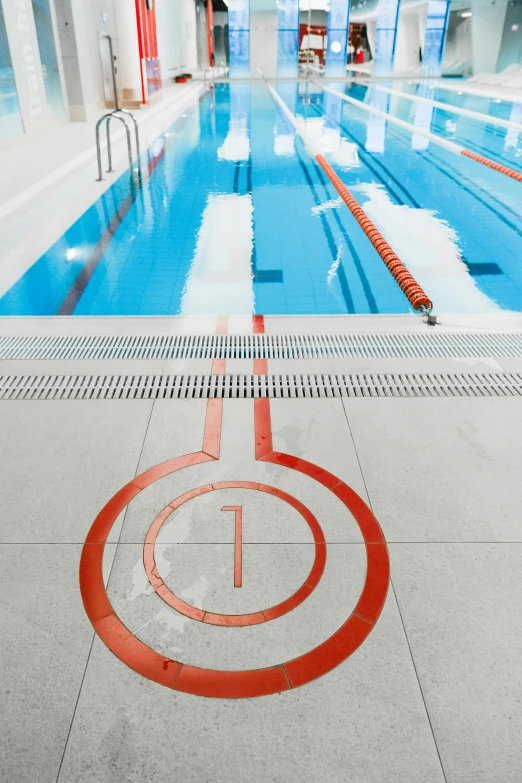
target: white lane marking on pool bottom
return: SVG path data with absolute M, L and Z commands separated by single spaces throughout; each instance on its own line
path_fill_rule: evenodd
M 364 210 L 414 276 L 430 293 L 441 311 L 472 312 L 484 312 L 499 311 L 499 305 L 479 289 L 462 258 L 457 232 L 433 211 L 394 204 L 383 186 L 371 182 L 352 187 L 353 191 L 362 192 L 370 200 L 360 204 Z M 305 137 L 301 125 L 271 85 L 267 82 L 267 86 L 276 101 L 303 139 L 310 155 L 316 157 L 317 141 Z M 353 99 L 349 101 L 363 106 L 381 117 L 395 119 L 390 115 Z M 337 258 L 327 274 L 329 282 L 338 269 Z M 322 88 L 342 98 L 348 99 L 336 91 Z M 458 146 L 444 141 L 444 146 Z M 421 134 L 430 138 L 433 134 Z
M 313 216 L 317 216 L 325 212 L 330 209 L 338 209 L 342 206 L 343 202 L 341 198 L 339 198 L 326 201 L 317 206 L 311 208 L 311 213 Z
M 455 229 L 433 211 L 394 204 L 381 184 L 367 183 L 352 188 L 367 196 L 368 201 L 361 200 L 361 206 L 420 284 L 428 290 L 441 311 L 488 312 L 500 310 L 498 304 L 479 289 L 463 260 L 459 245 L 459 237 Z
M 245 121 L 232 118 L 230 122 L 228 134 L 223 143 L 218 149 L 218 159 L 232 161 L 232 162 L 247 161 L 250 155 L 250 141 Z
M 361 83 L 373 90 L 375 90 L 406 99 L 413 102 L 421 102 L 425 103 L 430 107 L 439 108 L 450 113 L 466 116 L 477 120 L 484 123 L 518 130 L 522 130 L 522 126 L 517 121 L 511 120 L 507 120 L 461 107 L 457 107 L 428 97 L 409 93 L 363 81 Z
M 254 312 L 254 294 L 251 262 L 254 244 L 252 199 L 250 195 L 218 195 L 211 194 L 208 199 L 197 238 L 196 248 L 182 296 L 181 315 L 196 315 L 222 313 L 233 315 L 250 314 Z
M 353 98 L 352 97 L 318 83 L 313 82 L 325 92 L 330 93 L 351 104 L 385 119 L 392 123 L 409 131 L 425 137 L 454 153 L 460 155 L 464 148 L 457 144 L 426 130 L 421 127 L 416 127 L 410 123 L 402 120 L 395 116 L 374 106 Z
M 327 125 L 324 117 L 308 118 L 297 117 L 292 113 L 271 84 L 267 80 L 266 85 L 272 96 L 303 141 L 308 153 L 314 158 L 319 154 L 324 156 L 329 155 L 329 159 L 338 166 L 344 169 L 359 167 L 360 163 L 357 146 L 341 136 L 340 129 Z M 258 72 L 263 76 L 262 71 L 258 68 Z

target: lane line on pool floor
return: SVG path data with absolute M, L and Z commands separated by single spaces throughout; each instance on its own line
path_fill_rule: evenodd
M 140 177 L 131 186 L 130 191 L 123 199 L 93 248 L 85 263 L 72 283 L 56 313 L 60 316 L 73 314 L 105 253 L 112 241 L 119 227 L 126 217 L 134 204 L 138 202 L 138 197 L 142 195 L 145 183 L 151 178 L 156 168 L 176 138 L 174 134 L 167 135 L 168 128 L 157 138 L 164 137 L 163 148 L 155 155 L 151 155 L 151 145 L 140 155 L 146 164 Z M 177 131 L 181 130 L 187 121 L 188 113 L 177 118 L 172 125 L 177 125 Z M 125 175 L 125 170 L 108 189 L 101 194 L 98 200 L 108 195 L 115 186 Z M 186 112 L 207 95 L 206 91 L 199 94 L 197 98 L 187 106 Z
M 433 303 L 362 208 L 323 156 L 315 151 L 304 137 L 295 117 L 269 82 L 258 68 L 258 70 L 265 80 L 267 87 L 276 103 L 281 109 L 303 141 L 308 152 L 319 164 L 346 205 L 361 227 L 410 303 L 414 310 L 431 312 Z
M 355 84 L 368 87 L 388 94 L 404 98 L 414 102 L 422 102 L 427 103 L 436 108 L 439 108 L 450 113 L 458 114 L 490 124 L 510 129 L 514 129 L 518 131 L 522 131 L 522 124 L 488 115 L 468 109 L 454 106 L 449 104 L 416 94 L 412 94 L 379 85 L 373 84 L 368 80 L 364 80 L 354 79 Z
M 412 124 L 400 119 L 389 113 L 351 97 L 334 89 L 324 86 L 314 80 L 313 83 L 324 91 L 336 96 L 340 98 L 346 102 L 356 106 L 370 113 L 383 117 L 394 124 L 407 130 L 417 135 L 423 136 L 456 154 L 463 155 L 472 159 L 515 180 L 522 182 L 522 173 L 516 171 L 510 168 L 471 151 L 455 143 L 424 129 L 416 127 Z

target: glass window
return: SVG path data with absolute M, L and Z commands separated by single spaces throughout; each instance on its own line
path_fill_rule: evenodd
M 63 118 L 65 113 L 60 76 L 56 51 L 55 40 L 49 0 L 32 0 L 36 31 L 44 81 L 47 101 L 51 109 L 52 114 L 55 119 Z
M 229 0 L 228 7 L 229 35 L 229 72 L 231 77 L 238 78 L 248 77 L 250 73 L 250 0 Z
M 24 128 L 22 123 L 14 75 L 1 2 L 0 3 L 0 138 L 4 138 L 23 133 Z

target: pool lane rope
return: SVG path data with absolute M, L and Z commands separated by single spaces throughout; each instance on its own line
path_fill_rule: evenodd
M 386 120 L 415 134 L 424 137 L 456 154 L 463 155 L 472 159 L 479 163 L 516 180 L 522 182 L 522 173 L 516 171 L 512 169 L 471 151 L 461 146 L 438 135 L 400 119 L 389 113 L 351 97 L 334 89 L 327 87 L 314 80 L 313 83 L 324 91 L 336 96 L 340 98 L 346 102 L 356 106 L 368 112 L 385 118 Z
M 354 78 L 353 80 L 357 85 L 361 85 L 377 91 L 403 98 L 412 102 L 426 103 L 435 108 L 440 108 L 446 112 L 469 117 L 486 124 L 515 130 L 519 132 L 522 131 L 522 124 L 510 120 L 506 120 L 439 101 L 429 97 L 419 95 L 415 93 L 409 93 L 399 90 L 386 87 L 372 83 L 368 80 Z M 429 87 L 435 89 L 433 85 Z
M 332 168 L 321 154 L 317 154 L 315 158 L 326 174 L 344 202 L 361 227 L 412 306 L 414 310 L 425 311 L 432 311 L 433 304 L 422 288 L 399 258 Z
M 272 96 L 305 144 L 309 153 L 313 156 L 323 170 L 343 201 L 357 221 L 383 261 L 415 311 L 429 314 L 434 306 L 430 299 L 370 219 L 339 177 L 321 154 L 312 149 L 310 144 L 303 136 L 299 128 L 295 117 L 268 81 L 265 79 L 268 88 Z

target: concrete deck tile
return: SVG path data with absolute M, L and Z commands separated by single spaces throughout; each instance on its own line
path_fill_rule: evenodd
M 4 545 L 0 546 L 1 589 L 0 620 L 2 675 L 0 682 L 0 767 L 2 780 L 20 783 L 55 783 L 93 637 L 93 630 L 83 610 L 77 582 L 80 545 L 54 545 L 40 544 Z
M 328 541 L 361 541 L 361 535 L 352 517 L 339 499 L 317 482 L 302 473 L 268 462 L 255 460 L 253 406 L 251 400 L 225 400 L 223 407 L 223 425 L 219 460 L 187 468 L 158 480 L 142 491 L 128 507 L 121 540 L 130 543 L 143 541 L 148 527 L 164 507 L 189 490 L 215 482 L 243 480 L 263 483 L 282 489 L 302 501 L 319 520 Z M 341 401 L 334 399 L 271 400 L 274 448 L 314 462 L 346 482 L 366 501 L 366 492 Z M 159 400 L 154 409 L 140 463 L 140 471 L 173 457 L 199 450 L 203 440 L 202 431 L 205 414 L 203 399 L 173 403 Z M 210 540 L 200 537 L 194 526 L 195 520 L 209 502 L 214 507 L 215 499 L 204 496 L 188 503 L 169 530 L 175 529 L 179 517 L 182 535 L 189 535 L 186 541 Z M 304 541 L 301 529 L 290 522 L 283 531 L 287 541 Z M 255 540 L 265 541 L 264 522 L 260 515 L 260 523 L 254 530 Z M 268 507 L 265 500 L 249 498 L 253 494 L 246 490 L 240 494 L 250 502 L 261 503 L 260 511 Z M 223 491 L 224 505 L 234 504 L 234 493 Z M 291 519 L 284 503 L 281 519 Z M 220 532 L 216 529 L 214 541 L 222 541 Z
M 2 451 L 10 457 L 4 460 L 0 480 L 0 496 L 2 504 L 2 522 L 0 537 L 3 542 L 23 543 L 70 542 L 82 543 L 93 520 L 110 497 L 134 476 L 153 403 L 148 400 L 91 400 L 87 401 L 5 401 L 0 403 L 0 429 L 2 433 Z
M 498 361 L 506 372 L 511 373 L 522 374 L 522 357 L 503 357 L 498 359 Z
M 428 358 L 424 359 L 414 358 L 402 358 L 356 359 L 338 358 L 332 360 L 333 372 L 339 374 L 405 374 L 474 373 L 500 373 L 504 372 L 500 359 L 472 358 L 466 359 L 444 358 Z
M 465 541 L 522 541 L 520 510 L 522 499 L 520 468 L 522 457 L 522 408 L 518 398 L 457 398 L 453 399 L 343 399 L 372 506 L 388 541 L 423 541 L 442 542 Z
M 490 783 L 494 781 L 519 783 L 522 772 L 522 706 L 520 696 L 522 689 L 520 610 L 522 603 L 522 545 L 465 544 L 453 545 L 391 545 L 392 577 L 448 783 Z
M 185 399 L 173 401 L 158 399 L 155 403 L 137 470 L 138 474 L 162 462 L 184 454 L 200 451 L 203 443 L 203 433 L 205 422 L 206 400 L 199 400 Z
M 294 375 L 317 374 L 325 374 L 327 375 L 335 373 L 331 358 L 315 358 L 313 359 L 268 359 L 268 373 L 276 375 Z
M 366 571 L 366 557 L 363 545 L 328 545 L 325 571 L 318 585 L 306 600 L 291 611 L 271 621 L 237 628 L 224 627 L 192 619 L 172 609 L 151 587 L 143 566 L 143 546 L 120 544 L 109 582 L 108 595 L 116 613 L 128 629 L 156 651 L 187 664 L 220 669 L 247 669 L 275 665 L 303 654 L 324 641 L 346 621 L 356 605 L 363 588 Z M 221 614 L 241 614 L 267 609 L 291 597 L 306 579 L 313 562 L 314 546 L 301 544 L 265 545 L 244 545 L 245 559 L 244 588 L 216 593 L 217 585 L 227 581 L 234 552 L 225 545 L 177 545 L 156 548 L 156 564 L 169 587 L 186 602 L 204 610 L 218 611 L 221 600 Z M 256 567 L 264 562 L 263 572 Z
M 168 359 L 164 362 L 164 366 L 162 371 L 164 375 L 209 375 L 212 371 L 212 359 Z
M 190 783 L 244 781 L 246 768 L 249 779 L 261 782 L 284 780 L 288 783 L 315 783 L 318 779 L 334 781 L 358 780 L 371 783 L 445 783 L 395 603 L 392 595 L 374 632 L 349 660 L 322 678 L 295 690 L 264 698 L 236 701 L 207 699 L 174 692 L 152 683 L 129 670 L 96 639 L 58 783 L 105 783 L 133 778 L 143 783 L 175 777 Z
M 125 375 L 129 376 L 144 375 L 162 375 L 164 359 L 155 360 L 117 359 L 74 359 L 52 360 L 27 360 L 6 360 L 0 361 L 0 374 L 11 375 L 74 375 L 86 376 Z

